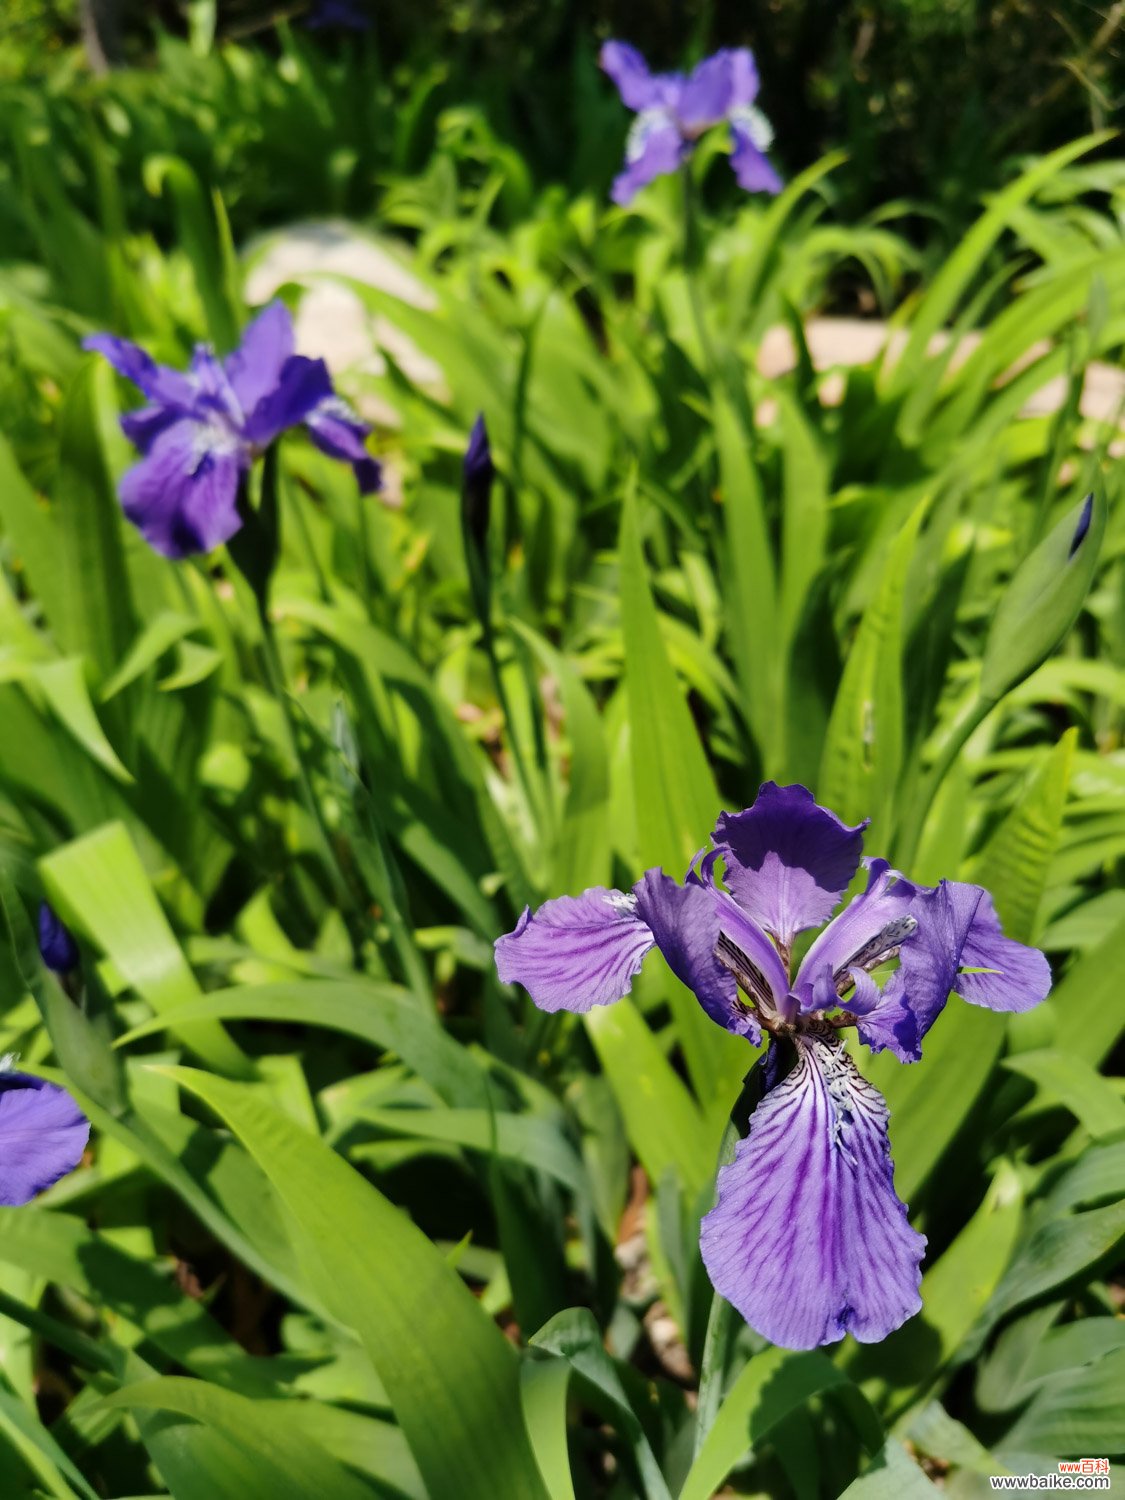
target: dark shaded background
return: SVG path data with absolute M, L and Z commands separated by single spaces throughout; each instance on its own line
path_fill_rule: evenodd
M 538 186 L 599 187 L 611 176 L 625 117 L 596 69 L 597 46 L 610 35 L 634 41 L 658 67 L 681 66 L 722 44 L 750 44 L 758 55 L 763 81 L 762 104 L 777 129 L 776 157 L 789 176 L 833 147 L 846 146 L 852 165 L 839 177 L 840 211 L 855 215 L 905 196 L 954 233 L 983 192 L 1009 175 L 1014 157 L 1050 149 L 1092 128 L 1112 124 L 1125 90 L 1125 6 L 1028 0 L 718 0 L 688 7 L 676 0 L 516 0 L 497 6 L 466 0 L 369 0 L 369 35 L 306 29 L 310 4 L 264 5 L 258 0 L 222 0 L 215 8 L 215 37 L 268 51 L 278 46 L 278 21 L 338 62 L 356 89 L 383 88 L 401 109 L 412 81 L 432 75 L 421 117 L 433 122 L 446 105 L 477 104 L 499 137 L 521 151 Z M 66 88 L 76 101 L 98 93 L 82 50 L 81 10 L 99 10 L 108 52 L 119 62 L 154 72 L 158 34 L 188 35 L 191 7 L 161 0 L 6 0 L 0 20 L 0 77 L 18 85 L 66 69 Z M 419 170 L 433 136 L 419 129 L 409 159 L 394 162 L 398 169 Z M 268 199 L 242 205 L 254 221 L 274 218 Z M 195 7 L 195 24 L 207 21 L 207 6 Z

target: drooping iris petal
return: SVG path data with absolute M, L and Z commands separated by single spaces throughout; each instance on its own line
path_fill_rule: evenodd
M 762 142 L 764 135 L 755 118 L 757 112 L 749 109 L 743 112 L 747 118 L 731 117 L 732 150 L 731 155 L 731 167 L 740 186 L 748 192 L 780 193 L 782 186 L 780 177 L 766 156 Z
M 637 915 L 643 920 L 673 973 L 695 994 L 701 1006 L 714 1021 L 732 1032 L 760 1041 L 759 1026 L 740 999 L 733 974 L 716 956 L 720 925 L 718 906 L 710 889 L 697 884 L 681 885 L 658 869 L 650 869 L 634 887 Z
M 626 206 L 639 190 L 657 177 L 676 171 L 690 150 L 688 143 L 683 140 L 675 124 L 669 122 L 664 111 L 656 110 L 638 116 L 630 133 L 626 156 L 626 168 L 614 181 L 611 191 L 612 200 L 620 206 Z
M 18 1072 L 0 1071 L 0 1204 L 11 1206 L 23 1205 L 78 1165 L 89 1137 L 89 1124 L 69 1094 L 59 1086 Z
M 724 119 L 733 103 L 734 74 L 733 52 L 724 48 L 698 64 L 682 85 L 676 110 L 678 123 L 686 134 L 694 135 Z
M 661 103 L 664 94 L 663 81 L 651 73 L 643 57 L 635 47 L 619 41 L 608 41 L 603 45 L 599 57 L 599 64 L 615 84 L 623 102 L 629 109 L 640 112 Z
M 246 420 L 242 433 L 248 442 L 259 448 L 264 448 L 286 429 L 304 422 L 319 404 L 330 399 L 334 394 L 329 372 L 323 360 L 294 355 L 285 362 L 277 383 L 257 404 Z
M 943 1009 L 954 986 L 963 949 L 982 892 L 978 888 L 941 881 L 937 888 L 917 888 L 909 909 L 918 926 L 900 946 L 898 970 L 887 980 L 878 1004 L 857 1025 L 859 1037 L 876 1052 L 887 1046 L 905 1063 L 920 1060 L 922 1040 Z
M 794 1037 L 797 1059 L 794 1069 L 768 1093 L 752 1116 L 749 1136 L 740 1144 L 734 1161 L 718 1173 L 719 1203 L 703 1220 L 700 1249 L 713 1285 L 759 1333 L 782 1347 L 807 1350 L 851 1334 L 861 1342 L 878 1342 L 920 1309 L 920 1264 L 926 1239 L 909 1226 L 906 1210 L 894 1191 L 885 1100 L 860 1076 L 837 1035 L 809 1034 Z
M 343 398 L 333 395 L 318 403 L 306 419 L 306 425 L 315 445 L 330 456 L 351 463 L 362 495 L 376 493 L 381 487 L 382 467 L 367 451 L 364 439 L 371 429 L 352 409 Z
M 142 349 L 131 341 L 108 334 L 95 334 L 83 339 L 82 349 L 102 354 L 116 371 L 137 386 L 150 401 L 187 410 L 195 398 L 195 389 L 189 377 L 183 373 L 158 364 Z
M 1052 978 L 1048 961 L 1040 951 L 1004 936 L 991 897 L 987 891 L 980 890 L 980 898 L 961 952 L 961 969 L 987 969 L 982 973 L 961 973 L 954 983 L 955 990 L 966 1001 L 992 1010 L 1019 1012 L 1029 1010 L 1045 998 L 1051 989 Z
M 547 901 L 533 915 L 527 907 L 514 930 L 495 941 L 497 974 L 504 983 L 518 983 L 528 990 L 536 1006 L 546 1011 L 567 1010 L 585 1012 L 596 1006 L 615 1002 L 631 990 L 631 982 L 655 940 L 646 923 L 637 916 L 634 896 L 596 886 L 575 897 L 562 897 Z
M 230 538 L 242 524 L 236 506 L 239 476 L 248 459 L 228 437 L 211 433 L 204 424 L 182 419 L 171 426 L 156 439 L 147 455 L 123 475 L 119 489 L 124 512 L 154 549 L 167 557 L 178 560 L 194 552 L 206 552 Z
M 267 306 L 245 329 L 240 344 L 224 361 L 225 372 L 243 413 L 252 413 L 260 401 L 277 387 L 285 363 L 294 354 L 295 338 L 291 315 L 283 303 L 276 301 Z
M 935 888 L 918 887 L 892 870 L 884 860 L 872 862 L 868 887 L 814 940 L 793 984 L 803 1009 L 829 1009 L 841 1003 L 860 1017 L 859 1035 L 874 1051 L 890 1048 L 904 1063 L 919 1060 L 922 1040 L 954 990 L 978 1005 L 1000 1010 L 1028 1010 L 1045 997 L 1051 986 L 1049 965 L 1041 953 L 1003 936 L 990 897 L 982 888 L 960 882 L 942 882 Z M 868 970 L 893 955 L 898 957 L 899 969 L 889 977 L 881 993 L 870 980 L 841 1001 L 838 993 L 858 970 Z M 958 972 L 973 967 L 990 971 L 977 974 Z
M 80 955 L 74 937 L 48 902 L 42 902 L 39 907 L 37 927 L 39 952 L 45 965 L 55 973 L 66 974 L 78 966 Z
M 783 787 L 766 781 L 751 808 L 736 814 L 721 813 L 713 837 L 726 862 L 724 881 L 738 902 L 758 924 L 788 946 L 797 932 L 826 921 L 858 868 L 866 819 L 853 827 L 843 823 L 833 812 L 816 804 L 810 792 L 800 784 Z

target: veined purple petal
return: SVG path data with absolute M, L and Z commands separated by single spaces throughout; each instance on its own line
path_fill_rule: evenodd
M 777 195 L 782 189 L 782 181 L 759 144 L 760 133 L 755 131 L 753 123 L 732 118 L 731 124 L 732 146 L 731 165 L 740 186 L 747 192 L 761 192 Z
M 61 1087 L 22 1073 L 7 1071 L 0 1072 L 0 1204 L 11 1206 L 23 1205 L 78 1165 L 89 1137 L 89 1124 L 69 1094 Z
M 323 360 L 295 355 L 286 360 L 277 383 L 257 404 L 247 418 L 243 430 L 246 441 L 258 448 L 264 448 L 283 432 L 306 421 L 319 404 L 332 398 L 334 394 L 329 372 Z
M 157 364 L 148 353 L 131 341 L 107 334 L 95 334 L 83 339 L 82 347 L 86 350 L 102 354 L 117 372 L 136 385 L 149 400 L 161 405 L 176 407 L 184 411 L 190 409 L 195 397 L 195 389 L 189 377 L 182 372 Z
M 793 1039 L 798 1058 L 794 1069 L 767 1094 L 752 1116 L 749 1136 L 739 1145 L 735 1160 L 718 1173 L 719 1203 L 703 1220 L 700 1249 L 713 1285 L 759 1333 L 781 1347 L 803 1350 L 834 1342 L 850 1332 L 859 1342 L 878 1342 L 920 1309 L 920 1264 L 926 1239 L 909 1226 L 906 1210 L 894 1191 L 885 1100 L 860 1076 L 837 1035 L 799 1034 Z
M 124 474 L 119 487 L 124 513 L 156 551 L 171 559 L 180 559 L 192 553 L 209 551 L 235 533 L 241 524 L 236 505 L 239 476 L 249 459 L 228 433 L 185 418 L 172 425 L 157 437 L 147 455 Z
M 757 1022 L 739 998 L 737 984 L 731 971 L 717 958 L 716 951 L 720 936 L 719 908 L 713 891 L 696 883 L 681 886 L 661 870 L 651 868 L 634 887 L 637 914 L 647 927 L 673 973 L 692 991 L 707 1014 L 722 1027 L 757 1042 L 761 1040 Z
M 527 907 L 514 930 L 495 941 L 495 958 L 498 975 L 503 983 L 521 983 L 539 1008 L 551 1012 L 562 1009 L 580 1012 L 614 1002 L 630 992 L 632 981 L 654 941 L 651 931 L 637 915 L 634 896 L 596 886 L 575 897 L 566 896 L 547 901 L 533 915 Z
M 734 52 L 729 49 L 723 49 L 698 64 L 683 83 L 675 116 L 685 135 L 694 136 L 725 119 L 734 102 L 734 81 L 735 75 Z
M 306 419 L 306 425 L 315 445 L 330 456 L 351 463 L 362 494 L 376 493 L 381 485 L 381 466 L 367 451 L 364 440 L 372 428 L 358 416 L 343 398 L 334 394 L 318 403 Z
M 639 116 L 629 137 L 626 169 L 615 179 L 611 192 L 612 200 L 620 206 L 626 206 L 640 189 L 659 176 L 675 172 L 690 150 L 690 144 L 683 140 L 679 131 L 663 111 L 654 110 L 650 116 Z
M 935 888 L 918 888 L 908 911 L 918 924 L 915 932 L 901 944 L 898 970 L 886 982 L 879 1001 L 856 1027 L 862 1040 L 875 1051 L 888 1047 L 905 1063 L 920 1060 L 922 1040 L 943 1009 L 955 984 L 965 939 L 974 920 L 981 892 L 978 888 L 943 881 Z
M 240 344 L 223 362 L 226 375 L 243 413 L 251 414 L 260 401 L 274 390 L 279 383 L 284 365 L 294 352 L 294 329 L 289 311 L 281 301 L 273 301 L 245 329 Z
M 713 837 L 726 862 L 724 881 L 740 905 L 762 927 L 788 946 L 797 932 L 826 921 L 858 868 L 866 819 L 853 827 L 844 824 L 833 812 L 816 804 L 810 792 L 800 784 L 783 787 L 766 781 L 751 808 L 736 814 L 721 813 Z
M 647 64 L 638 50 L 627 43 L 612 40 L 604 43 L 599 55 L 599 64 L 615 84 L 622 100 L 628 108 L 638 112 L 660 104 L 664 100 L 667 80 L 651 74 Z
M 905 1063 L 921 1057 L 921 1042 L 954 990 L 973 1003 L 997 1010 L 1028 1010 L 1050 991 L 1050 969 L 1042 953 L 1003 936 L 989 894 L 975 885 L 944 881 L 934 888 L 919 887 L 893 872 L 884 860 L 871 861 L 868 889 L 831 923 L 809 948 L 793 986 L 803 1009 L 830 1009 L 841 1003 L 860 1017 L 859 1037 L 875 1051 L 890 1048 Z M 843 979 L 897 954 L 900 966 L 880 992 L 869 979 L 841 1001 L 837 995 Z M 960 973 L 964 969 L 985 969 L 986 973 Z
M 1023 1012 L 1044 1000 L 1051 989 L 1052 979 L 1049 963 L 1040 951 L 1004 936 L 990 894 L 983 889 L 967 887 L 979 891 L 979 900 L 961 952 L 961 969 L 986 969 L 984 973 L 961 973 L 953 985 L 957 993 L 972 1004 L 999 1011 Z

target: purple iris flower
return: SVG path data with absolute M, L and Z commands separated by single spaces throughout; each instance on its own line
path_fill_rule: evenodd
M 78 1166 L 89 1136 L 89 1123 L 67 1091 L 55 1084 L 12 1070 L 10 1057 L 0 1058 L 0 1206 L 22 1206 Z
M 627 205 L 639 189 L 657 177 L 674 172 L 689 157 L 696 141 L 709 129 L 725 122 L 730 124 L 732 141 L 731 164 L 740 186 L 751 192 L 779 193 L 782 183 L 765 154 L 772 141 L 772 128 L 754 103 L 760 86 L 754 54 L 748 49 L 723 49 L 699 64 L 688 77 L 680 73 L 652 74 L 640 52 L 626 43 L 610 40 L 601 49 L 600 65 L 617 86 L 623 102 L 637 114 L 626 145 L 626 169 L 615 179 L 611 196 L 618 205 Z
M 103 333 L 86 338 L 84 348 L 102 353 L 118 372 L 139 387 L 148 404 L 121 417 L 122 430 L 143 456 L 120 480 L 122 509 L 156 551 L 173 559 L 209 550 L 228 540 L 243 524 L 238 505 L 240 482 L 254 460 L 286 429 L 304 422 L 315 444 L 328 454 L 352 464 L 362 493 L 377 491 L 382 471 L 363 443 L 370 429 L 335 392 L 324 361 L 295 355 L 293 325 L 287 309 L 275 301 L 249 325 L 238 348 L 220 361 L 207 346 L 197 346 L 187 372 L 158 365 L 135 343 Z
M 38 943 L 41 957 L 47 968 L 60 975 L 68 974 L 78 966 L 80 958 L 78 947 L 72 934 L 48 902 L 41 902 L 38 913 Z
M 935 887 L 917 886 L 879 859 L 867 860 L 867 888 L 831 921 L 827 921 L 860 866 L 864 823 L 849 827 L 799 785 L 783 787 L 768 781 L 749 810 L 720 816 L 709 848 L 696 857 L 683 885 L 653 868 L 628 893 L 600 888 L 548 901 L 495 943 L 499 978 L 524 984 L 540 1009 L 584 1012 L 627 994 L 647 952 L 655 945 L 714 1021 L 756 1044 L 768 1033 L 763 1096 L 734 1160 L 718 1172 L 718 1203 L 702 1222 L 701 1251 L 713 1285 L 761 1335 L 786 1348 L 807 1349 L 852 1335 L 861 1342 L 878 1342 L 920 1309 L 920 1265 L 926 1241 L 912 1226 L 894 1189 L 885 1100 L 859 1073 L 843 1043 L 841 1027 L 854 1026 L 865 1045 L 911 1063 L 953 989 L 970 1003 L 1001 1011 L 1025 1011 L 1050 991 L 1051 975 L 1043 954 L 1004 936 L 990 897 L 981 887 L 943 880 Z M 793 938 L 826 922 L 795 971 L 790 972 Z M 898 962 L 880 987 L 872 972 Z

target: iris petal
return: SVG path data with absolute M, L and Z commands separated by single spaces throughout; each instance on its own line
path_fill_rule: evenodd
M 756 1042 L 760 1040 L 759 1028 L 738 996 L 738 988 L 732 972 L 715 956 L 720 934 L 719 907 L 712 889 L 698 884 L 680 885 L 658 869 L 650 869 L 634 888 L 638 916 L 646 923 L 672 972 L 693 992 L 706 1013 L 721 1026 Z
M 1028 1010 L 1045 998 L 1050 990 L 1052 981 L 1049 963 L 1040 951 L 1004 936 L 990 895 L 983 889 L 961 953 L 961 969 L 981 969 L 989 972 L 960 974 L 953 987 L 961 997 L 972 1004 L 999 1011 L 1019 1012 Z
M 908 1224 L 906 1209 L 894 1191 L 885 1100 L 859 1074 L 837 1035 L 806 1034 L 795 1037 L 796 1065 L 765 1097 L 752 1117 L 749 1136 L 740 1144 L 734 1161 L 719 1172 L 717 1205 L 702 1222 L 701 1253 L 714 1286 L 760 1334 L 784 1348 L 807 1349 L 836 1341 L 849 1332 L 860 1342 L 878 1342 L 920 1309 L 920 1264 L 926 1240 Z
M 641 53 L 629 44 L 618 41 L 608 41 L 603 45 L 599 57 L 600 66 L 614 82 L 625 105 L 636 112 L 660 104 L 663 91 L 662 80 L 652 75 Z
M 83 339 L 83 349 L 101 354 L 117 372 L 137 386 L 150 401 L 187 410 L 195 399 L 195 388 L 189 377 L 182 372 L 158 365 L 144 350 L 131 341 L 108 334 L 95 334 Z
M 778 174 L 756 142 L 752 131 L 746 123 L 732 119 L 731 126 L 732 145 L 731 165 L 740 186 L 748 192 L 761 192 L 776 194 L 782 190 L 782 183 Z
M 800 784 L 783 787 L 766 781 L 752 807 L 737 814 L 721 813 L 713 839 L 726 860 L 725 882 L 739 904 L 761 926 L 788 946 L 797 932 L 826 921 L 858 868 L 866 820 L 854 826 L 845 825 L 833 812 L 816 804 L 810 792 Z
M 11 1206 L 24 1204 L 78 1165 L 89 1136 L 89 1124 L 69 1094 L 57 1085 L 17 1072 L 1 1072 L 0 1077 L 0 1204 Z
M 654 111 L 650 121 L 640 116 L 631 135 L 626 168 L 615 180 L 611 192 L 612 200 L 620 206 L 626 206 L 641 188 L 659 176 L 676 172 L 690 148 L 676 128 L 661 111 Z
M 514 930 L 495 941 L 496 969 L 502 982 L 523 984 L 540 1010 L 586 1012 L 595 1006 L 613 1003 L 630 991 L 632 981 L 654 941 L 648 926 L 636 915 L 636 901 L 625 893 L 596 886 L 575 897 L 561 897 L 545 902 L 533 915 L 527 907 Z
M 212 435 L 203 424 L 180 419 L 157 437 L 147 455 L 123 475 L 119 486 L 124 512 L 156 551 L 175 560 L 196 552 L 206 552 L 230 538 L 242 524 L 237 509 L 237 490 L 244 457 L 239 452 L 210 446 Z
M 677 113 L 678 121 L 685 132 L 693 135 L 723 120 L 733 104 L 734 72 L 733 53 L 728 49 L 723 49 L 699 63 L 685 81 L 680 92 Z
M 286 360 L 277 383 L 259 401 L 248 417 L 243 430 L 246 440 L 258 448 L 264 448 L 285 430 L 305 421 L 318 405 L 334 396 L 331 378 L 323 360 L 295 355 Z
M 223 361 L 226 375 L 244 413 L 252 413 L 259 402 L 277 386 L 285 363 L 294 352 L 294 331 L 290 313 L 283 303 L 275 301 L 267 306 L 245 329 L 239 346 Z

